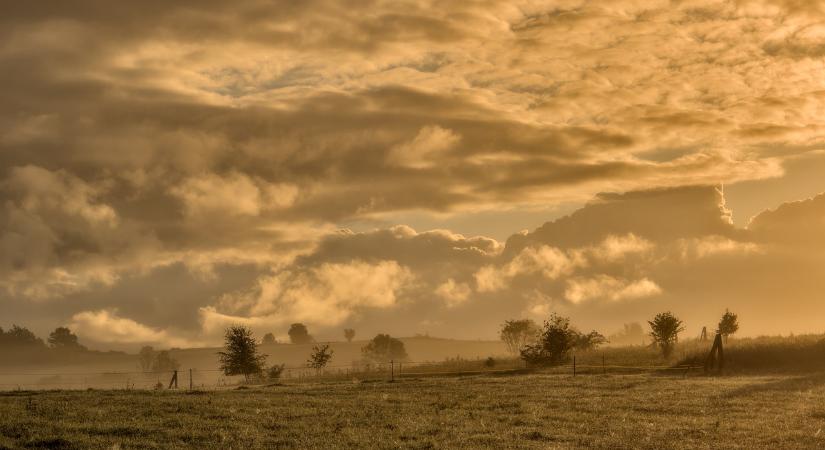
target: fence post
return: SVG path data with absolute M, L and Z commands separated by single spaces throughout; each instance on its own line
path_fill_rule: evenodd
M 576 374 L 576 357 L 574 354 L 573 359 L 573 375 L 575 378 Z
M 189 372 L 189 389 L 190 391 L 193 390 L 193 371 L 190 367 Z
M 178 386 L 177 380 L 178 372 L 178 371 L 174 369 L 172 377 L 169 384 L 168 389 L 172 389 L 173 384 L 176 390 Z
M 390 361 L 391 365 L 391 382 L 394 382 L 394 361 L 392 360 Z

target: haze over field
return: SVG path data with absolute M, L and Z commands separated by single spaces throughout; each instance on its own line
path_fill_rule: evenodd
M 283 340 L 290 323 L 303 322 L 318 340 L 341 340 L 345 326 L 366 340 L 380 332 L 404 337 L 423 333 L 446 338 L 495 339 L 503 319 L 545 319 L 552 311 L 571 317 L 581 329 L 611 332 L 669 309 L 685 321 L 687 337 L 714 326 L 726 307 L 739 313 L 743 335 L 823 332 L 825 261 L 825 63 L 825 9 L 820 2 L 799 0 L 567 0 L 391 1 L 370 0 L 111 2 L 46 0 L 8 3 L 0 17 L 0 217 L 0 327 L 22 324 L 42 336 L 65 324 L 90 348 L 136 350 L 141 346 L 186 347 L 219 345 L 228 324 L 248 325 L 260 336 L 270 331 Z

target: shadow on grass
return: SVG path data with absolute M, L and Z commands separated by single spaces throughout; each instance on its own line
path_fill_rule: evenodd
M 768 392 L 796 392 L 811 389 L 820 386 L 825 385 L 825 372 L 803 376 L 799 376 L 764 382 L 765 383 L 753 384 L 735 389 L 720 396 L 727 399 L 748 396 Z

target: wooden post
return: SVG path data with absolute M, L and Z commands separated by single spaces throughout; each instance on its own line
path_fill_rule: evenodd
M 573 359 L 573 375 L 575 378 L 576 374 L 576 357 L 574 354 Z
M 177 381 L 178 371 L 174 369 L 172 377 L 169 384 L 168 389 L 172 389 L 173 384 L 176 390 L 178 387 Z
M 190 367 L 189 372 L 189 389 L 190 391 L 193 390 L 193 371 Z
M 720 374 L 724 366 L 724 354 L 721 333 L 717 332 L 711 349 L 705 361 L 704 370 L 706 374 L 712 369 L 716 368 Z
M 391 382 L 394 382 L 394 361 L 392 360 L 390 361 L 391 365 Z

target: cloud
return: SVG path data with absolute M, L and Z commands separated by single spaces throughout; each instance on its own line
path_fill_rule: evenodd
M 654 296 L 662 293 L 661 288 L 654 282 L 646 278 L 634 281 L 622 280 L 605 275 L 601 275 L 594 278 L 585 279 L 575 278 L 568 280 L 564 295 L 567 300 L 575 304 L 590 300 L 601 299 L 616 301 Z
M 205 307 L 200 309 L 205 331 L 213 334 L 232 322 L 254 325 L 265 324 L 273 326 L 299 322 L 329 327 L 340 324 L 363 308 L 391 308 L 397 306 L 401 291 L 414 280 L 413 274 L 406 268 L 393 261 L 384 261 L 374 264 L 356 261 L 345 264 L 335 263 L 325 263 L 306 271 L 288 270 L 260 279 L 257 286 L 250 292 L 224 296 L 218 306 L 229 313 L 222 313 L 217 307 Z M 236 315 L 244 312 L 249 315 Z
M 444 300 L 447 307 L 451 308 L 459 306 L 467 301 L 472 292 L 467 283 L 456 283 L 453 279 L 449 279 L 435 289 L 435 293 Z
M 695 301 L 682 284 L 705 282 L 747 308 L 743 295 L 708 280 L 711 268 L 762 304 L 769 302 L 741 281 L 754 273 L 769 281 L 788 271 L 771 263 L 780 253 L 788 266 L 809 268 L 799 249 L 819 245 L 819 200 L 784 206 L 756 217 L 746 230 L 734 227 L 721 185 L 785 176 L 784 164 L 823 145 L 822 4 L 804 1 L 697 0 L 684 2 L 608 0 L 446 2 L 439 0 L 341 2 L 326 0 L 295 2 L 145 2 L 113 6 L 97 0 L 81 0 L 72 4 L 15 2 L 0 16 L 0 66 L 0 144 L 0 280 L 5 302 L 23 310 L 32 302 L 59 307 L 61 321 L 75 313 L 115 308 L 160 330 L 167 325 L 106 294 L 132 284 L 157 282 L 158 274 L 179 273 L 198 295 L 177 293 L 174 279 L 157 286 L 209 324 L 238 320 L 269 326 L 282 323 L 277 307 L 296 318 L 323 311 L 325 324 L 358 321 L 404 326 L 392 313 L 453 329 L 459 315 L 471 310 L 476 321 L 461 332 L 480 334 L 501 316 L 520 314 L 532 304 L 572 309 L 566 294 L 568 279 L 606 293 L 577 304 L 583 319 L 616 318 L 686 301 L 712 308 L 712 292 Z M 334 232 L 344 226 L 404 223 L 403 214 L 450 215 L 533 211 L 563 204 L 584 207 L 502 242 L 443 230 L 417 231 L 402 225 L 375 230 Z M 609 296 L 646 279 L 662 289 L 617 312 Z M 354 267 L 370 276 L 361 280 L 381 294 L 369 299 L 328 286 L 359 278 Z M 226 280 L 237 269 L 249 284 Z M 814 294 L 793 290 L 802 299 Z
M 97 311 L 87 311 L 78 313 L 72 316 L 69 326 L 74 332 L 93 342 L 102 343 L 143 344 L 161 345 L 171 347 L 185 347 L 198 346 L 197 342 L 174 336 L 167 331 L 152 328 L 127 318 L 119 317 L 117 310 L 101 310 Z

